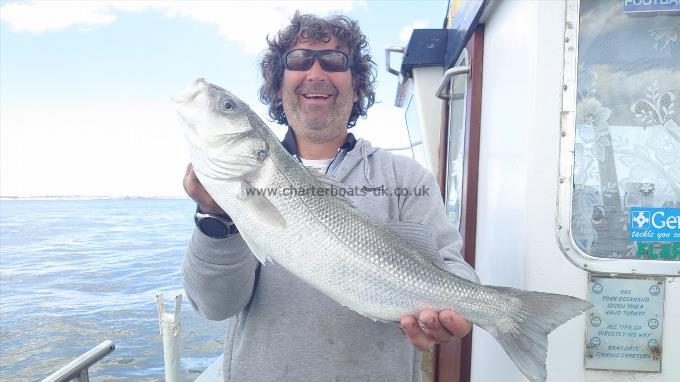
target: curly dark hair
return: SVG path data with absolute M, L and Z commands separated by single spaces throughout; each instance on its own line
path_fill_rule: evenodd
M 280 31 L 273 37 L 267 36 L 268 49 L 264 52 L 260 65 L 261 71 L 264 81 L 259 90 L 259 100 L 269 107 L 269 116 L 278 123 L 288 125 L 288 123 L 279 94 L 282 85 L 284 68 L 282 62 L 282 55 L 299 42 L 329 42 L 332 34 L 339 43 L 347 48 L 350 56 L 353 87 L 358 97 L 358 101 L 354 102 L 348 123 L 348 128 L 354 127 L 359 116 L 366 117 L 367 111 L 375 102 L 375 63 L 370 56 L 368 43 L 365 35 L 361 33 L 358 22 L 344 16 L 332 16 L 324 19 L 314 15 L 306 14 L 302 15 L 296 10 L 289 25 Z

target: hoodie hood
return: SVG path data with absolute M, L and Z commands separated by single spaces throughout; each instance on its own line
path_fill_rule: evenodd
M 358 165 L 363 165 L 364 169 L 364 176 L 369 187 L 375 186 L 372 181 L 368 157 L 375 153 L 379 148 L 374 147 L 367 141 L 361 138 L 356 141 L 356 143 L 351 151 L 347 152 L 342 161 L 331 175 L 333 175 L 338 181 L 342 182 L 347 175 Z
M 356 139 L 352 133 L 348 133 L 345 141 L 339 149 L 337 154 L 333 162 L 329 168 L 328 174 L 331 175 L 339 181 L 342 182 L 347 175 L 359 164 L 363 164 L 364 168 L 364 176 L 369 187 L 374 185 L 371 179 L 370 169 L 368 161 L 368 157 L 380 149 L 374 147 L 367 141 L 363 139 Z M 293 131 L 289 128 L 282 142 L 283 147 L 294 157 L 298 158 L 298 150 Z

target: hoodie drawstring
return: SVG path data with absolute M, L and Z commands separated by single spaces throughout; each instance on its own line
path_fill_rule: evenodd
M 368 161 L 368 157 L 366 152 L 365 145 L 361 144 L 361 153 L 363 161 L 364 169 L 364 174 L 366 182 L 369 187 L 374 187 L 374 185 L 371 180 L 370 177 L 370 169 Z

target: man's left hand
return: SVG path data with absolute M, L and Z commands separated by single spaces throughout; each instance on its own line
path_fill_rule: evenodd
M 463 337 L 469 333 L 472 328 L 472 324 L 457 313 L 451 310 L 445 310 L 438 313 L 431 310 L 425 310 L 420 313 L 418 317 L 412 316 L 403 316 L 400 321 L 400 326 L 404 333 L 415 347 L 420 350 L 425 350 L 430 349 L 434 344 L 450 342 L 455 337 Z

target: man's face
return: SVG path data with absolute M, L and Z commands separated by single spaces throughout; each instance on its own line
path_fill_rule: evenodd
M 346 133 L 347 125 L 353 104 L 358 98 L 353 88 L 351 70 L 343 72 L 328 72 L 322 69 L 317 57 L 310 69 L 303 71 L 284 70 L 281 94 L 284 111 L 289 124 L 298 138 L 303 136 L 306 140 L 316 143 L 327 143 Z M 331 37 L 330 42 L 308 42 L 295 44 L 290 50 L 299 49 L 323 50 L 336 49 L 347 53 L 346 48 L 339 46 L 335 37 Z

